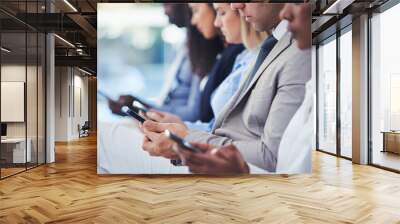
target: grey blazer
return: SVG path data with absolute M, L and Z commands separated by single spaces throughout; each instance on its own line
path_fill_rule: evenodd
M 226 105 L 220 114 L 216 119 L 214 127 L 211 134 L 199 131 L 190 131 L 185 139 L 194 142 L 201 142 L 220 146 L 228 144 L 234 144 L 242 154 L 247 162 L 274 173 L 276 167 L 278 151 L 281 138 L 288 124 L 293 116 L 304 100 L 306 82 L 311 78 L 311 56 L 308 50 L 304 52 L 298 49 L 297 45 L 287 32 L 277 43 L 258 70 L 250 84 L 247 88 L 244 88 L 243 83 L 237 92 Z

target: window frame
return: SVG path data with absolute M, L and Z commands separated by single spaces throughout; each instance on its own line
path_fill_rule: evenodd
M 368 123 L 367 127 L 368 137 L 368 151 L 367 155 L 368 155 L 367 159 L 368 165 L 385 170 L 397 173 L 400 173 L 400 170 L 378 164 L 373 162 L 373 155 L 374 151 L 373 146 L 373 131 L 372 125 L 373 115 L 372 110 L 373 112 L 372 96 L 373 92 L 372 83 L 372 75 L 373 77 L 372 70 L 373 70 L 372 63 L 372 53 L 373 55 L 372 46 L 372 39 L 373 41 L 372 34 L 372 24 L 373 14 L 380 14 L 400 4 L 400 0 L 389 0 L 375 9 L 368 11 L 368 21 L 367 19 L 368 27 L 367 35 L 368 43 L 368 47 L 367 62 L 368 66 L 367 70 L 368 84 L 368 112 L 367 110 L 368 116 Z
M 342 155 L 341 150 L 341 119 L 340 114 L 341 110 L 340 105 L 341 101 L 340 92 L 341 77 L 340 52 L 340 37 L 348 32 L 352 32 L 352 22 L 349 22 L 349 15 L 340 20 L 336 23 L 344 23 L 343 27 L 339 28 L 338 24 L 333 24 L 336 28 L 336 32 L 332 33 L 324 38 L 319 40 L 316 44 L 316 88 L 316 124 L 316 150 L 324 153 L 348 160 L 352 161 L 352 158 Z M 336 153 L 329 152 L 319 147 L 319 132 L 320 134 L 319 125 L 319 101 L 320 97 L 319 90 L 320 86 L 319 79 L 319 55 L 318 50 L 321 45 L 327 43 L 331 41 L 336 41 Z

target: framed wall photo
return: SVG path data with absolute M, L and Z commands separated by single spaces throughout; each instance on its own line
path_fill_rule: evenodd
M 25 87 L 25 82 L 1 82 L 1 122 L 24 122 L 24 115 Z

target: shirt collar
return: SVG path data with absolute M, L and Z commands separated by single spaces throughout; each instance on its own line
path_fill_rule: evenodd
M 283 20 L 273 29 L 272 34 L 278 41 L 288 32 L 288 22 L 287 20 Z

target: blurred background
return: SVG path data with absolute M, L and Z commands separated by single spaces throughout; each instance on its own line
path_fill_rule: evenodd
M 164 85 L 166 71 L 174 58 L 176 53 L 176 49 L 184 43 L 186 34 L 184 30 L 168 23 L 168 18 L 164 13 L 162 4 L 132 4 L 109 3 L 105 4 L 98 4 L 98 85 L 98 90 L 106 94 L 115 99 L 120 95 L 125 94 L 130 94 L 149 101 L 156 103 Z M 119 119 L 119 116 L 113 115 L 108 108 L 106 98 L 98 96 L 98 117 L 99 121 L 113 121 Z

